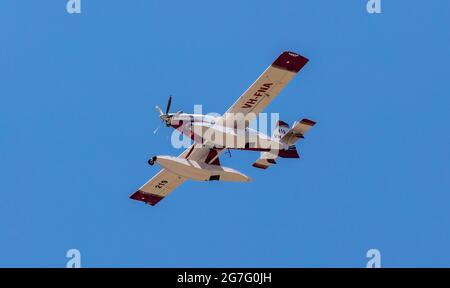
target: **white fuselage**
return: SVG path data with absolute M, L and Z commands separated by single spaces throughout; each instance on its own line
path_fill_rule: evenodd
M 263 151 L 277 150 L 284 149 L 284 145 L 277 139 L 245 126 L 243 121 L 237 121 L 231 124 L 224 122 L 222 117 L 215 117 L 207 115 L 195 114 L 178 113 L 171 116 L 169 125 L 191 138 L 194 142 L 217 148 L 236 149 Z

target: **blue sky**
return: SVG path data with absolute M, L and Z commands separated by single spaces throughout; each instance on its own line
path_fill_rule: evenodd
M 367 249 L 380 249 L 383 267 L 450 267 L 450 135 L 450 83 L 448 75 L 450 64 L 450 1 L 382 0 L 383 14 L 370 16 L 365 10 L 366 0 L 242 1 L 96 1 L 82 0 L 82 15 L 68 15 L 65 10 L 66 1 L 27 1 L 5 0 L 0 2 L 0 97 L 0 173 L 1 177 L 0 226 L 0 267 L 65 267 L 67 249 L 80 249 L 83 267 L 365 267 Z M 277 166 L 264 171 L 250 167 L 259 153 L 232 152 L 232 159 L 222 155 L 223 164 L 244 172 L 255 180 L 250 183 L 202 183 L 189 181 L 154 208 L 127 198 L 160 169 L 145 163 L 149 156 L 157 154 L 177 155 L 181 152 L 170 146 L 170 129 L 162 127 L 156 137 L 152 132 L 159 122 L 154 105 L 165 105 L 169 93 L 174 95 L 173 109 L 192 113 L 194 104 L 202 104 L 205 112 L 224 112 L 283 50 L 292 50 L 308 57 L 310 62 L 269 107 L 266 112 L 280 112 L 281 118 L 289 123 L 307 116 L 319 123 L 299 146 L 302 160 L 280 160 Z

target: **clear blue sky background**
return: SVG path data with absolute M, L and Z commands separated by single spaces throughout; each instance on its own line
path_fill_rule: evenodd
M 100 1 L 82 0 L 82 15 L 68 15 L 65 10 L 66 1 L 30 1 L 2 0 L 0 4 L 0 180 L 0 266 L 65 267 L 67 249 L 74 248 L 81 250 L 83 267 L 178 266 L 201 267 L 365 267 L 367 249 L 380 249 L 383 267 L 450 266 L 450 78 L 450 1 L 383 0 L 383 14 L 370 16 L 365 10 L 366 0 L 242 1 Z M 170 144 L 170 130 L 162 127 L 156 137 L 152 132 L 159 122 L 154 104 L 165 105 L 169 93 L 174 95 L 174 110 L 193 112 L 193 104 L 203 104 L 205 112 L 224 112 L 283 50 L 291 50 L 307 56 L 311 61 L 268 108 L 267 112 L 280 112 L 282 119 L 289 122 L 306 117 L 316 120 L 318 124 L 300 145 L 302 160 L 280 160 L 277 166 L 264 171 L 250 167 L 259 153 L 234 152 L 231 159 L 224 155 L 222 162 L 251 176 L 255 180 L 248 184 L 187 182 L 155 208 L 127 198 L 160 169 L 146 165 L 147 157 L 157 154 L 179 155 Z

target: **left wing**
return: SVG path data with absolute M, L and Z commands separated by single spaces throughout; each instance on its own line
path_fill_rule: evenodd
M 144 202 L 153 206 L 155 205 L 179 186 L 188 179 L 164 169 L 162 169 L 136 192 L 130 196 L 130 198 L 136 200 Z M 193 144 L 181 154 L 177 157 L 199 161 L 214 165 L 220 165 L 219 158 L 218 158 L 222 151 L 217 149 L 205 147 L 200 144 Z
M 129 197 L 135 200 L 142 201 L 153 206 L 155 205 L 180 185 L 187 179 L 171 172 L 165 169 L 162 170 L 152 178 L 145 184 L 136 192 Z
M 225 113 L 222 124 L 228 126 L 232 123 L 230 119 L 238 113 L 242 113 L 247 123 L 246 126 L 271 102 L 288 83 L 303 67 L 309 60 L 302 56 L 293 52 L 284 52 L 275 60 L 273 64 L 266 69 L 263 73 L 240 97 Z M 227 124 L 227 118 L 229 123 Z

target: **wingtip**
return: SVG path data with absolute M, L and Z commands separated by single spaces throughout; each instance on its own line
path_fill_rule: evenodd
M 303 119 L 299 122 L 306 125 L 312 126 L 316 125 L 317 122 L 309 119 L 304 118 L 306 119 Z
M 298 73 L 309 61 L 309 59 L 297 53 L 290 51 L 285 51 L 276 59 L 272 65 L 273 66 L 278 68 L 296 73 Z
M 253 167 L 261 169 L 267 169 L 268 167 L 268 166 L 261 164 L 255 162 L 255 163 L 252 164 Z
M 154 206 L 163 199 L 164 199 L 164 197 L 159 195 L 154 194 L 142 191 L 143 190 L 138 190 L 129 197 L 131 199 L 144 202 L 149 205 Z

